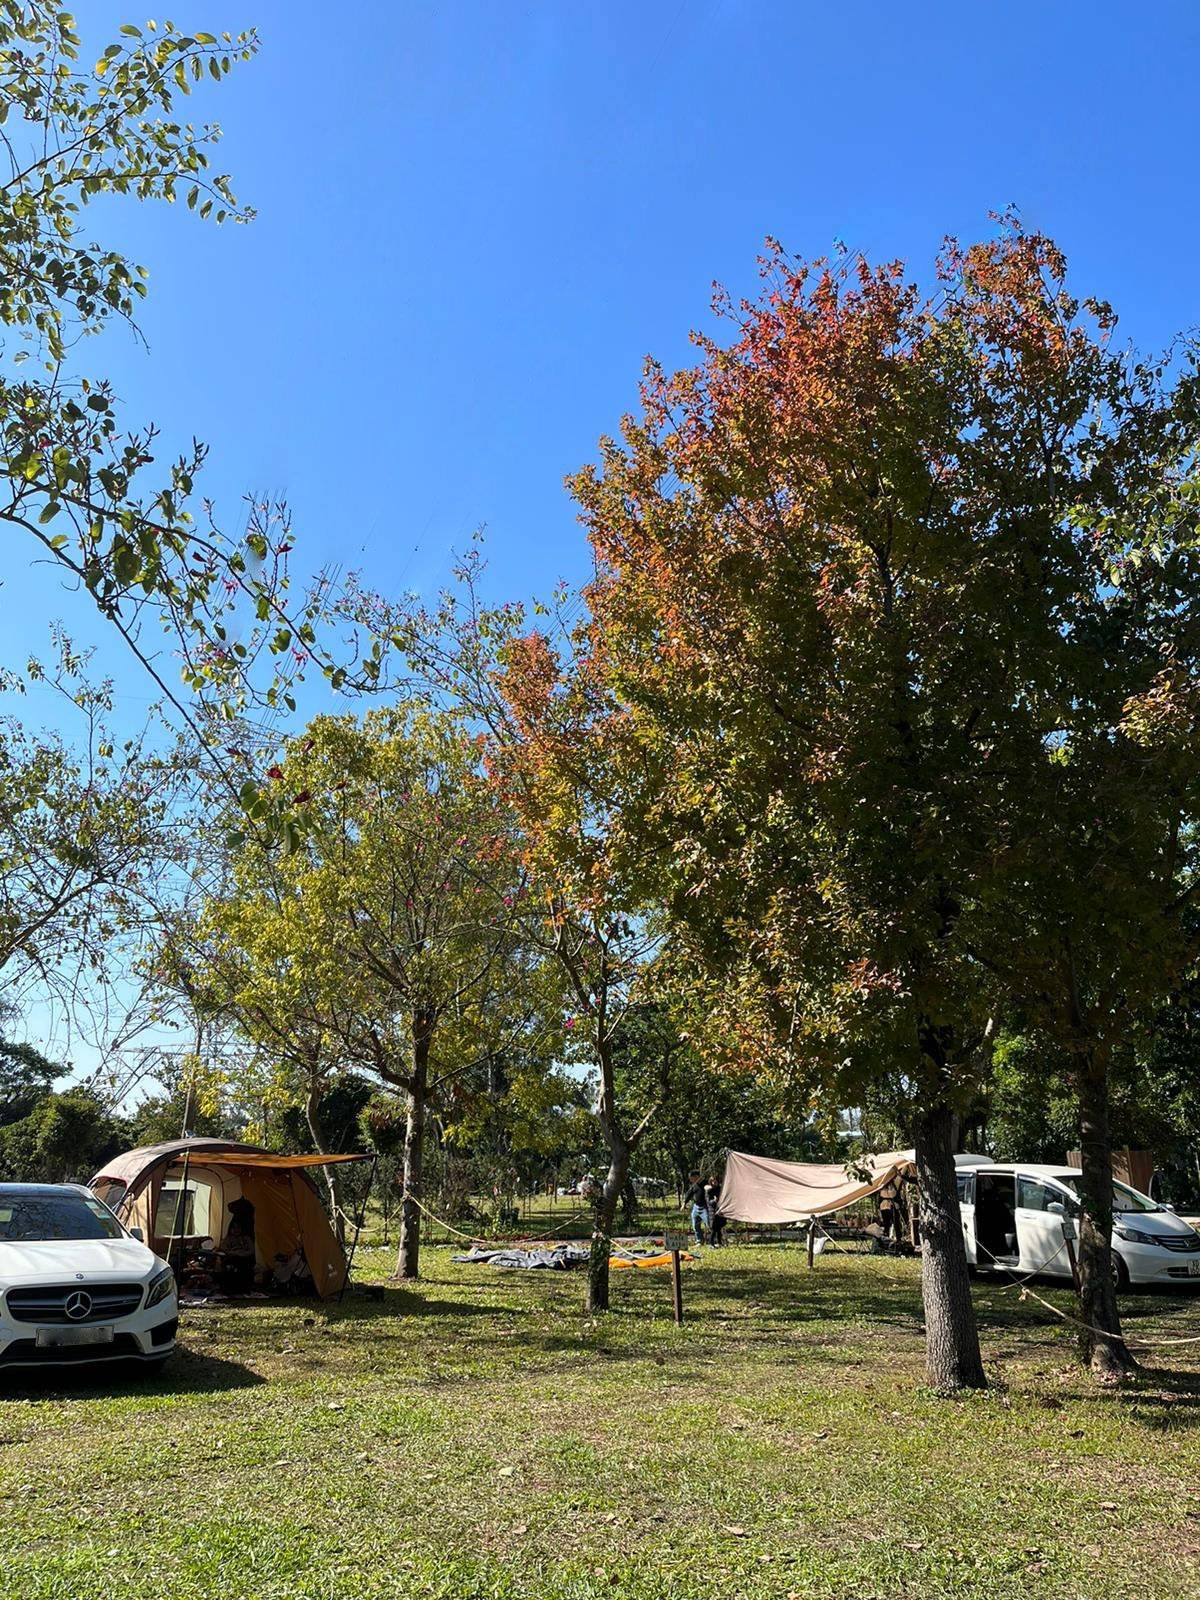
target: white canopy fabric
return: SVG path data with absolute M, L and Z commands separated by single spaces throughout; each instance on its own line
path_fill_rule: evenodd
M 731 1151 L 727 1156 L 718 1209 L 729 1220 L 761 1224 L 788 1224 L 843 1209 L 876 1192 L 893 1178 L 915 1176 L 914 1153 L 910 1150 L 888 1152 L 859 1158 L 848 1167 L 844 1164 L 797 1163 Z M 955 1157 L 956 1165 L 969 1166 L 986 1162 L 987 1157 L 964 1155 Z

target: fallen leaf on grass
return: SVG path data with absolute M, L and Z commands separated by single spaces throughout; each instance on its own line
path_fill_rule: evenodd
M 738 1525 L 732 1525 L 724 1527 L 723 1531 L 727 1534 L 733 1537 L 748 1537 L 748 1529 Z
M 498 1476 L 505 1478 L 512 1478 L 515 1474 L 515 1468 L 511 1466 L 506 1466 L 499 1469 Z

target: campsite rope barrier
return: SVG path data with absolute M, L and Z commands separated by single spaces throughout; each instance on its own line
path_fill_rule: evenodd
M 401 1200 L 402 1204 L 409 1201 L 430 1220 L 436 1223 L 447 1231 L 468 1242 L 475 1242 L 479 1235 L 462 1232 L 447 1221 L 437 1216 L 424 1205 L 421 1200 L 406 1190 L 402 1195 Z
M 502 1238 L 504 1242 L 518 1243 L 523 1240 L 538 1239 L 549 1236 L 572 1224 L 586 1213 L 582 1209 L 556 1226 L 536 1235 L 494 1236 L 486 1236 L 480 1233 L 466 1233 L 456 1227 L 430 1210 L 420 1199 L 405 1190 L 401 1198 L 402 1202 L 409 1200 L 431 1221 L 436 1223 L 447 1231 L 470 1243 L 479 1242 L 496 1242 Z
M 1145 1340 L 1105 1330 L 1061 1310 L 1028 1286 L 1032 1277 L 1042 1273 L 1062 1254 L 1066 1244 L 1066 1239 L 1050 1259 L 1032 1272 L 1019 1279 L 985 1246 L 977 1244 L 977 1248 L 984 1250 L 998 1270 L 1011 1279 L 1010 1284 L 1005 1287 L 1020 1289 L 1020 1298 L 1032 1298 L 1061 1320 L 1111 1342 L 1125 1344 L 1127 1348 L 1146 1349 L 1167 1348 L 1200 1344 L 1200 1336 L 1174 1339 Z

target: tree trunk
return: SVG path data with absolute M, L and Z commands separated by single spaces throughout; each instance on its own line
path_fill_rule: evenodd
M 921 1209 L 922 1287 L 926 1329 L 926 1372 L 929 1385 L 939 1391 L 986 1387 L 972 1298 L 958 1202 L 952 1139 L 953 1116 L 948 1105 L 939 1101 L 919 1118 L 915 1133 L 915 1152 Z
M 607 1311 L 609 1307 L 610 1258 L 615 1212 L 628 1175 L 630 1152 L 624 1139 L 610 1136 L 610 1167 L 594 1203 L 593 1228 L 588 1273 L 586 1309 L 588 1313 Z
M 316 1151 L 324 1156 L 330 1153 L 320 1112 L 322 1086 L 314 1084 L 310 1088 L 305 1105 L 306 1120 Z M 339 1247 L 345 1248 L 345 1222 L 338 1165 L 323 1168 L 330 1199 L 331 1218 Z
M 1113 1218 L 1113 1191 L 1107 1058 L 1095 1049 L 1079 1054 L 1073 1075 L 1079 1110 L 1081 1162 L 1078 1268 L 1080 1283 L 1081 1320 L 1086 1326 L 1080 1330 L 1079 1347 L 1081 1360 L 1100 1381 L 1115 1382 L 1137 1366 L 1123 1339 L 1117 1304 L 1111 1239 Z
M 621 1202 L 622 1228 L 629 1234 L 636 1233 L 638 1226 L 638 1196 L 631 1176 L 627 1174 L 621 1192 Z
M 414 1028 L 414 1055 L 404 1149 L 403 1186 L 400 1225 L 400 1241 L 396 1277 L 413 1281 L 419 1277 L 419 1262 L 421 1211 L 419 1203 L 422 1197 L 424 1141 L 427 1101 L 430 1030 L 419 1021 Z

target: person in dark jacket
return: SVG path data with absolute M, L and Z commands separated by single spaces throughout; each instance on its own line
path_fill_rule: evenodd
M 684 1195 L 684 1209 L 690 1208 L 690 1223 L 696 1242 L 702 1245 L 705 1241 L 705 1235 L 710 1225 L 710 1218 L 708 1208 L 707 1186 L 700 1172 L 694 1172 L 689 1175 L 689 1182 Z
M 715 1247 L 723 1245 L 726 1220 L 719 1210 L 721 1191 L 721 1180 L 715 1175 L 710 1175 L 707 1185 L 707 1202 L 710 1221 L 710 1243 Z

